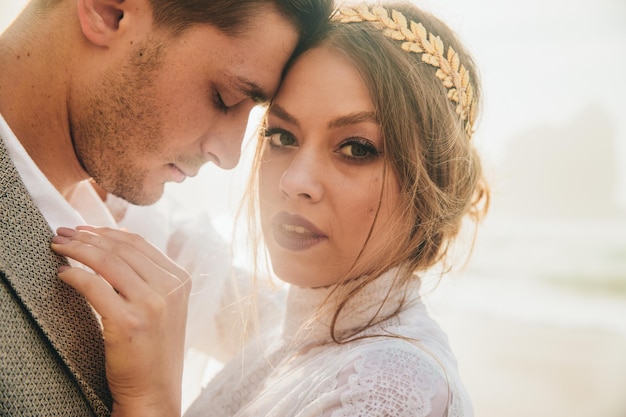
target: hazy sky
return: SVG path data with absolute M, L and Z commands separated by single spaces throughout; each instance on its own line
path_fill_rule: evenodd
M 615 148 L 612 157 L 618 165 L 616 195 L 626 208 L 626 118 L 623 114 L 626 107 L 623 103 L 626 92 L 626 82 L 623 75 L 626 63 L 626 0 L 513 0 L 509 1 L 493 0 L 431 0 L 416 2 L 440 16 L 457 31 L 475 57 L 482 74 L 484 89 L 484 109 L 475 139 L 487 157 L 497 164 L 511 139 L 542 128 L 557 130 L 583 118 L 590 107 L 604 113 L 610 122 Z M 25 0 L 0 0 L 0 28 L 4 28 L 26 3 Z M 528 161 L 531 170 L 533 161 Z

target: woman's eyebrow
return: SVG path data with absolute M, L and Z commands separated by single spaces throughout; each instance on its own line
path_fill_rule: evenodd
M 328 123 L 328 128 L 334 128 L 346 126 L 365 122 L 369 122 L 379 124 L 379 122 L 376 116 L 375 112 L 363 111 L 365 112 L 356 112 L 335 118 Z M 297 119 L 278 104 L 274 103 L 270 105 L 269 112 L 274 116 L 294 125 L 299 126 L 299 123 Z
M 329 122 L 328 127 L 330 128 L 334 128 L 346 126 L 365 122 L 369 122 L 379 124 L 378 118 L 376 116 L 375 112 L 364 111 L 362 112 L 356 112 L 345 115 L 334 119 Z
M 279 118 L 287 122 L 296 126 L 299 126 L 299 123 L 297 119 L 278 104 L 272 103 L 269 108 L 269 112 L 274 116 Z

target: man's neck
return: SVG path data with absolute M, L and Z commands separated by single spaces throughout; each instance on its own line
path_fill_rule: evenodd
M 46 24 L 46 19 L 36 17 L 37 12 L 32 3 L 0 37 L 0 112 L 29 155 L 54 186 L 63 195 L 67 197 L 78 181 L 85 179 L 87 175 L 79 164 L 73 149 L 68 118 L 67 99 L 69 90 L 70 74 L 68 68 L 70 58 L 63 55 L 69 50 L 60 43 L 65 40 L 54 34 L 54 28 Z

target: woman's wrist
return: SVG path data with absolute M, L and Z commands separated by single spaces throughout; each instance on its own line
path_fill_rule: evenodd
M 143 403 L 139 401 L 133 401 L 126 404 L 114 403 L 113 408 L 111 413 L 111 417 L 181 417 L 181 409 L 180 405 L 168 404 L 166 401 L 158 402 Z

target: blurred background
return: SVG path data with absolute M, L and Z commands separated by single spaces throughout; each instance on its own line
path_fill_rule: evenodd
M 626 116 L 626 77 L 626 0 L 513 0 L 505 2 L 494 0 L 416 1 L 418 5 L 434 12 L 455 29 L 475 57 L 482 74 L 484 90 L 483 115 L 474 139 L 482 152 L 493 191 L 493 202 L 489 217 L 480 227 L 473 255 L 465 270 L 444 280 L 429 298 L 432 312 L 447 331 L 474 402 L 477 417 L 589 417 L 626 417 Z M 166 189 L 194 213 L 209 213 L 216 227 L 230 240 L 234 208 L 241 194 L 250 156 L 247 145 L 239 168 L 226 172 L 207 166 L 198 177 Z M 26 4 L 26 0 L 0 0 L 0 30 L 4 29 Z M 258 121 L 259 111 L 251 115 L 251 127 Z

